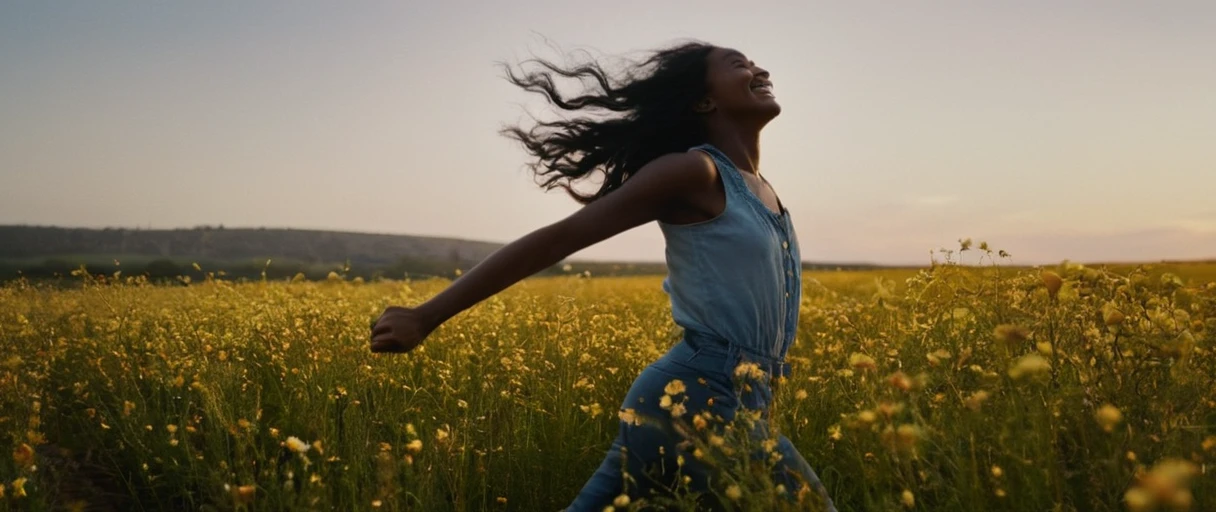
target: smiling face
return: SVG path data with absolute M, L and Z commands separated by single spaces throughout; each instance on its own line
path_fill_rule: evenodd
M 772 91 L 772 83 L 769 79 L 769 72 L 757 66 L 739 51 L 728 48 L 714 48 L 707 57 L 708 64 L 707 77 L 709 93 L 703 107 L 730 118 L 765 123 L 777 116 L 781 110 Z

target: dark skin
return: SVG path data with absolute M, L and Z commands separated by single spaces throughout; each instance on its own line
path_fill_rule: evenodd
M 453 282 L 449 287 L 417 307 L 388 306 L 372 327 L 371 352 L 404 353 L 415 348 L 445 321 L 521 280 L 551 266 L 574 253 L 633 228 L 654 221 L 679 225 L 709 220 L 723 213 L 726 205 L 724 186 L 710 157 L 699 151 L 667 154 L 646 164 L 614 191 L 563 219 L 534 231 L 501 248 Z M 761 129 L 781 112 L 771 93 L 769 73 L 734 49 L 716 48 L 707 56 L 709 93 L 696 109 L 706 120 L 710 143 L 726 154 L 741 172 L 750 189 L 774 212 L 782 211 L 780 200 L 759 173 L 759 138 Z

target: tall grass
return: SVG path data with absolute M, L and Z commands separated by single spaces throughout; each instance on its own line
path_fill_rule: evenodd
M 80 275 L 81 289 L 56 290 L 21 281 L 0 287 L 0 432 L 13 454 L 0 460 L 1 509 L 248 510 L 558 510 L 569 502 L 600 462 L 618 428 L 618 407 L 634 377 L 679 338 L 657 277 L 528 279 L 449 321 L 411 355 L 372 355 L 367 348 L 369 321 L 389 304 L 414 305 L 442 289 L 447 281 L 375 282 L 232 282 L 213 278 L 179 287 L 153 286 L 139 278 Z M 806 274 L 799 340 L 790 353 L 793 377 L 777 386 L 776 424 L 816 469 L 840 510 L 1216 510 L 1216 386 L 1216 286 L 1205 266 L 1196 278 L 1139 267 L 1110 270 L 1068 264 L 1033 271 L 941 264 L 919 272 Z M 744 483 L 724 499 L 741 509 L 769 510 L 772 496 Z M 639 509 L 650 503 L 635 501 L 621 508 Z

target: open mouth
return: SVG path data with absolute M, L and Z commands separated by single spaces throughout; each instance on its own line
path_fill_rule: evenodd
M 773 96 L 772 89 L 772 83 L 768 81 L 759 81 L 751 84 L 751 90 L 758 95 L 762 95 Z

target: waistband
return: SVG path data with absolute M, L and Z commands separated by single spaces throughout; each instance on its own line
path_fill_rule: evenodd
M 672 355 L 687 362 L 693 359 L 701 359 L 711 366 L 718 366 L 728 375 L 733 375 L 737 366 L 743 363 L 754 363 L 763 371 L 774 377 L 789 377 L 790 367 L 783 357 L 777 357 L 763 354 L 752 348 L 733 343 L 717 335 L 694 330 L 685 330 L 682 342 L 677 344 L 671 349 Z

